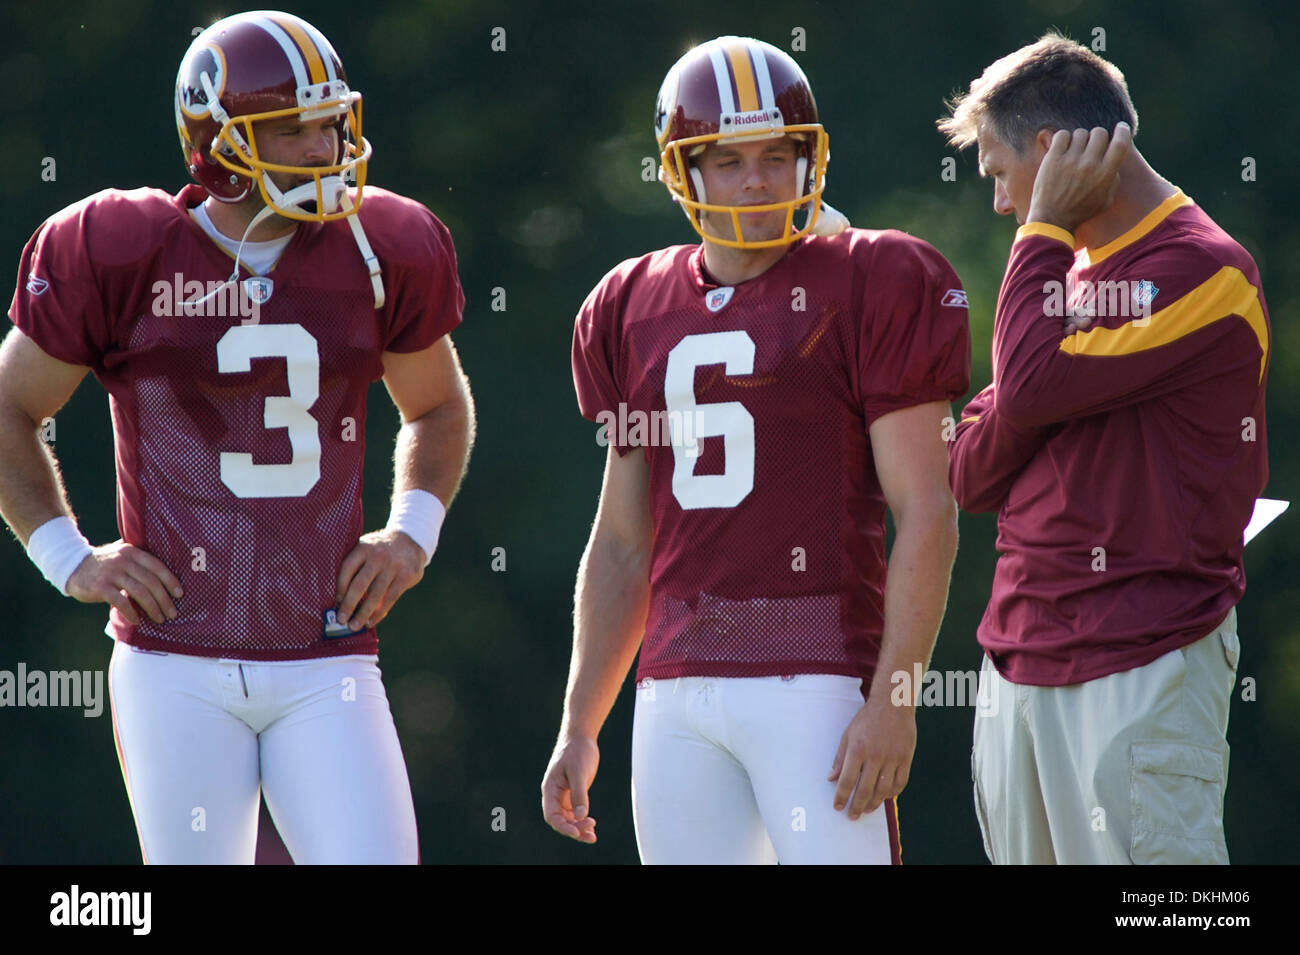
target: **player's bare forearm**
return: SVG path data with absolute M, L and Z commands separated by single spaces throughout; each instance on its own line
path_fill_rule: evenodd
M 22 412 L 10 406 L 0 405 L 0 457 L 4 463 L 0 470 L 0 513 L 17 538 L 26 546 L 34 530 L 59 515 L 72 516 L 53 455 L 38 437 L 38 424 Z
M 575 598 L 575 634 L 561 728 L 542 782 L 542 810 L 547 823 L 558 832 L 583 843 L 594 843 L 596 819 L 590 815 L 589 791 L 599 765 L 598 733 L 613 706 L 641 640 L 648 603 L 648 550 L 630 546 L 605 530 L 598 519 L 580 565 Z
M 589 790 L 600 762 L 596 738 L 613 705 L 642 639 L 650 597 L 649 572 L 653 535 L 648 492 L 649 469 L 641 449 L 620 456 L 612 446 L 609 450 L 597 517 L 579 568 L 575 597 L 574 638 L 560 732 L 542 783 L 543 816 L 555 831 L 585 843 L 595 843 L 595 819 L 589 815 Z
M 575 594 L 574 639 L 560 736 L 575 735 L 595 739 L 614 702 L 642 639 L 649 601 L 649 570 L 654 531 L 649 507 L 649 467 L 643 450 L 637 448 L 622 456 L 610 446 L 595 520 L 579 569 Z
M 888 559 L 882 644 L 868 700 L 887 699 L 891 674 L 900 668 L 910 672 L 913 663 L 927 664 L 944 611 L 951 571 L 957 546 L 957 508 L 948 480 L 948 447 L 943 438 L 951 415 L 948 403 L 940 400 L 904 409 L 878 418 L 869 429 L 879 480 L 896 528 L 894 545 Z
M 384 353 L 384 382 L 403 419 L 394 451 L 394 497 L 408 490 L 419 489 L 433 493 L 448 509 L 464 475 L 475 434 L 475 414 L 470 387 L 450 338 L 445 336 L 424 351 L 410 354 Z
M 895 797 L 907 786 L 917 738 L 914 706 L 893 706 L 890 676 L 901 670 L 910 676 L 916 663 L 925 669 L 942 619 L 957 541 L 955 501 L 937 494 L 931 503 L 914 502 L 906 515 L 895 514 L 897 533 L 890 557 L 885 598 L 885 615 L 882 644 L 868 698 L 844 732 L 828 779 L 835 782 L 834 809 L 847 809 L 851 819 L 876 810 L 885 800 Z
M 602 535 L 597 527 L 589 541 L 580 566 L 575 596 L 574 639 L 560 737 L 577 736 L 594 739 L 609 714 L 642 640 L 649 599 L 649 550 L 632 547 L 610 535 Z
M 37 528 L 58 516 L 73 517 L 53 453 L 36 433 L 45 418 L 53 416 L 66 402 L 89 369 L 56 360 L 15 328 L 0 346 L 0 492 L 0 513 L 26 547 Z M 173 600 L 184 594 L 179 580 L 156 557 L 130 544 L 119 541 L 92 549 L 63 584 L 67 594 L 82 602 L 110 602 L 130 623 L 139 623 L 138 606 L 157 624 L 177 616 Z
M 414 420 L 405 422 L 398 433 L 394 454 L 394 497 L 413 489 L 425 490 L 437 496 L 444 506 L 449 508 L 465 474 L 475 434 L 475 415 L 471 396 L 466 384 L 447 401 Z
M 948 484 L 945 434 L 951 410 L 945 400 L 904 408 L 878 418 L 869 428 L 878 477 L 896 527 L 895 542 L 888 561 L 882 643 L 866 702 L 845 729 L 828 778 L 837 783 L 833 802 L 836 810 L 846 808 L 851 819 L 873 811 L 884 801 L 897 795 L 907 784 L 916 743 L 915 709 L 890 704 L 890 675 L 901 669 L 910 674 L 915 663 L 927 664 L 943 614 L 957 540 L 957 508 Z
M 881 647 L 868 699 L 882 704 L 889 702 L 895 673 L 905 672 L 910 680 L 915 665 L 927 668 L 944 613 L 958 538 L 955 501 L 937 493 L 931 502 L 917 502 L 908 513 L 895 514 L 896 536 L 889 558 L 885 594 L 885 613 Z
M 445 336 L 426 349 L 415 353 L 383 353 L 384 382 L 403 419 L 394 451 L 394 502 L 405 492 L 420 489 L 436 496 L 446 511 L 464 476 L 475 427 L 473 404 L 468 384 L 450 340 Z M 363 535 L 341 564 L 335 587 L 339 622 L 356 630 L 374 626 L 384 619 L 401 595 L 419 582 L 435 545 L 440 524 L 426 514 L 414 538 L 393 525 Z M 425 537 L 425 544 L 418 543 L 416 537 Z

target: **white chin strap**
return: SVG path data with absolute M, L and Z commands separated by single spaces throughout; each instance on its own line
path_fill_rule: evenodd
M 372 249 L 365 234 L 358 215 L 354 214 L 346 218 L 348 223 L 352 230 L 354 237 L 370 276 L 376 309 L 382 308 L 386 299 L 379 262 Z M 343 207 L 350 210 L 354 206 L 345 189 L 340 200 Z
M 259 211 L 248 224 L 236 252 L 234 270 L 226 283 L 196 301 L 180 303 L 184 306 L 197 306 L 219 292 L 224 286 L 238 281 L 242 249 L 250 233 L 259 223 L 287 207 L 298 207 L 317 200 L 317 190 L 314 182 L 308 182 L 282 193 L 265 173 L 263 181 L 272 203 Z M 386 299 L 379 262 L 374 253 L 357 215 L 353 214 L 347 219 L 370 276 L 376 309 L 382 308 Z M 343 209 L 353 209 L 353 204 L 342 177 L 337 174 L 320 178 L 320 192 L 325 208 L 318 212 L 331 213 Z

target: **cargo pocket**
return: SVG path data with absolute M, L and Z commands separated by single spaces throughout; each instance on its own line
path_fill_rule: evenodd
M 1225 741 L 1220 749 L 1171 741 L 1133 742 L 1131 749 L 1131 799 L 1132 839 L 1130 857 L 1135 864 L 1229 864 L 1223 830 L 1222 811 L 1228 747 Z
M 1219 630 L 1225 661 L 1235 674 L 1237 670 L 1240 656 L 1240 642 L 1237 632 L 1226 629 Z

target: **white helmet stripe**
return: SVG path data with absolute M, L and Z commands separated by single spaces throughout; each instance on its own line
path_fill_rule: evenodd
M 279 43 L 294 71 L 296 84 L 299 89 L 311 85 L 305 61 L 295 42 L 280 26 L 268 18 L 262 17 L 257 17 L 252 20 L 270 35 Z
M 305 21 L 301 21 L 302 26 L 313 42 L 324 63 L 329 81 L 334 81 L 339 79 L 333 63 L 338 57 L 328 39 L 317 29 Z
M 731 80 L 724 52 L 721 47 L 715 47 L 710 53 L 710 58 L 713 68 L 718 88 L 720 112 L 724 114 L 735 112 L 736 108 L 731 85 Z
M 776 106 L 773 88 L 766 58 L 761 48 L 752 42 L 745 44 L 755 71 L 760 99 L 760 108 L 767 109 L 772 109 Z

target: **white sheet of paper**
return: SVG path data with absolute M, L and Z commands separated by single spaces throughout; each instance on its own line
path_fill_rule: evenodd
M 1288 508 L 1290 502 L 1281 500 L 1260 498 L 1256 500 L 1252 516 L 1244 532 L 1244 544 L 1248 544 L 1257 535 Z

